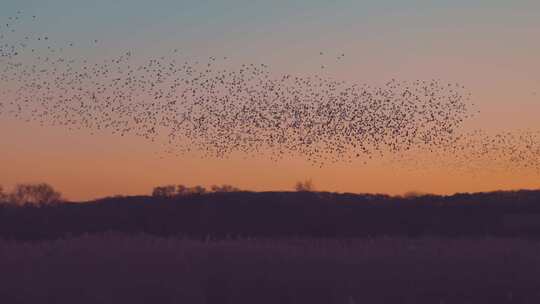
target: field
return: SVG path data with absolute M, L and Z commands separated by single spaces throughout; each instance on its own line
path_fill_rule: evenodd
M 342 304 L 361 303 L 461 303 L 540 303 L 540 242 L 521 239 L 493 238 L 396 238 L 316 239 L 312 238 L 290 239 L 249 239 L 191 240 L 178 237 L 165 237 L 106 233 L 65 239 L 32 242 L 14 241 L 0 241 L 0 303 L 191 303 L 195 304 L 232 303 L 338 303 Z

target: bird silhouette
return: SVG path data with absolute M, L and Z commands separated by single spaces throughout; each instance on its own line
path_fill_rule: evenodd
M 456 157 L 454 166 L 463 165 L 469 159 L 489 157 L 506 160 L 508 164 L 539 168 L 538 133 L 530 132 L 489 136 L 483 132 L 463 133 L 458 132 L 465 121 L 473 116 L 470 93 L 460 84 L 445 83 L 438 79 L 405 81 L 393 79 L 379 86 L 342 81 L 320 75 L 307 76 L 274 73 L 267 64 L 247 63 L 233 67 L 222 65 L 228 56 L 211 56 L 204 63 L 183 58 L 177 49 L 173 50 L 174 55 L 134 59 L 135 50 L 122 51 L 117 56 L 103 60 L 93 60 L 76 55 L 73 42 L 56 43 L 52 35 L 18 34 L 13 30 L 26 18 L 20 13 L 20 19 L 12 19 L 0 28 L 0 81 L 7 84 L 1 90 L 7 101 L 0 103 L 0 113 L 46 125 L 62 126 L 69 130 L 106 131 L 120 136 L 134 135 L 159 143 L 164 153 L 180 156 L 196 150 L 201 157 L 226 158 L 236 153 L 257 157 L 264 154 L 275 161 L 295 155 L 300 156 L 317 166 L 383 155 L 409 155 L 415 148 Z M 38 22 L 33 15 L 30 22 Z M 344 58 L 345 54 L 339 54 L 338 59 Z

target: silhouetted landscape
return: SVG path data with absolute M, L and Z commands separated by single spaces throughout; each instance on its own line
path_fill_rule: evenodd
M 538 66 L 540 1 L 249 1 L 239 0 L 213 1 L 47 0 L 1 0 L 0 9 L 0 304 L 156 304 L 465 304 L 540 303 L 540 115 Z
M 112 197 L 86 202 L 69 202 L 42 205 L 28 204 L 21 205 L 5 204 L 0 207 L 0 234 L 4 239 L 23 240 L 55 239 L 90 234 L 112 232 L 207 239 L 258 237 L 271 238 L 296 237 L 339 238 L 360 237 L 496 237 L 540 238 L 540 191 L 523 191 L 458 194 L 447 196 L 426 195 L 406 197 L 382 195 L 301 191 L 295 192 L 197 192 L 183 195 L 159 196 Z
M 112 197 L 86 202 L 56 202 L 51 200 L 23 204 L 3 203 L 0 208 L 0 282 L 0 297 L 10 303 L 264 303 L 531 303 L 539 301 L 540 250 L 540 191 L 497 192 L 440 196 L 431 195 L 398 197 L 378 195 L 300 191 L 296 192 L 243 192 L 233 187 L 223 185 L 208 192 L 202 187 L 177 187 L 185 192 L 181 195 L 173 191 L 174 187 L 156 187 L 152 196 Z M 45 186 L 34 187 L 27 185 L 18 190 L 35 189 L 26 198 L 60 197 L 56 191 L 44 191 Z

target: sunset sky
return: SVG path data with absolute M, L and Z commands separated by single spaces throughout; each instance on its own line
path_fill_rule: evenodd
M 38 15 L 36 23 L 20 25 L 24 30 L 45 32 L 53 41 L 74 41 L 78 55 L 93 61 L 108 58 L 129 50 L 144 58 L 162 56 L 177 48 L 188 58 L 229 57 L 231 65 L 247 63 L 265 63 L 277 74 L 289 73 L 301 75 L 319 74 L 355 83 L 378 85 L 393 78 L 402 80 L 439 79 L 444 82 L 463 84 L 470 93 L 478 114 L 464 125 L 465 129 L 480 129 L 492 132 L 540 129 L 540 1 L 459 0 L 449 1 L 363 1 L 279 0 L 269 1 L 247 0 L 207 1 L 77 0 L 2 0 L 0 7 L 0 24 L 20 10 L 27 16 Z M 525 188 L 540 188 L 540 172 L 479 171 L 472 175 L 442 167 L 412 168 L 406 165 L 398 166 L 378 160 L 331 164 L 321 168 L 313 166 L 299 155 L 275 162 L 262 157 L 245 157 L 240 153 L 227 160 L 201 158 L 196 155 L 175 156 L 163 155 L 161 146 L 133 135 L 124 137 L 90 130 L 70 131 L 60 127 L 42 126 L 35 122 L 25 122 L 0 112 L 0 185 L 9 188 L 18 183 L 46 181 L 57 188 L 69 199 L 82 200 L 117 194 L 148 194 L 154 186 L 164 184 L 208 185 L 228 183 L 248 190 L 290 190 L 296 181 L 311 178 L 318 190 L 349 192 L 371 192 L 397 194 L 412 191 L 446 193 Z M 343 53 L 346 57 L 338 62 L 334 58 Z M 14 84 L 0 83 L 0 90 Z M 89 45 L 95 39 L 100 40 L 98 45 Z

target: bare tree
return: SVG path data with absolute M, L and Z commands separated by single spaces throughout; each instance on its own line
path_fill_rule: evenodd
M 295 185 L 295 190 L 299 192 L 310 192 L 314 190 L 314 186 L 312 181 L 313 180 L 309 179 L 302 182 L 303 181 L 298 181 Z
M 211 186 L 211 191 L 214 192 L 239 192 L 240 190 L 240 189 L 231 185 L 223 184 L 225 185 L 218 186 L 220 185 L 215 185 Z
M 3 192 L 3 188 L 0 184 L 0 204 L 2 203 L 6 203 L 7 201 L 7 194 Z
M 188 194 L 188 187 L 187 187 L 183 185 L 177 185 L 176 190 L 176 195 L 180 196 Z
M 28 204 L 34 205 L 43 206 L 53 205 L 61 202 L 62 198 L 61 193 L 56 191 L 53 187 L 45 183 L 38 184 L 18 184 L 9 195 L 8 200 L 13 203 L 21 205 Z
M 191 187 L 188 189 L 188 193 L 190 194 L 201 195 L 206 193 L 207 192 L 205 188 L 203 186 L 197 185 L 198 186 Z
M 153 197 L 157 197 L 166 198 L 174 197 L 176 194 L 176 187 L 173 185 L 167 185 L 165 186 L 159 186 L 154 188 L 152 194 Z

